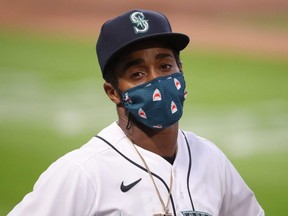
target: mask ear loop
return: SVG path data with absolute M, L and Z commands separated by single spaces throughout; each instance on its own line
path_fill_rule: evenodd
M 131 115 L 129 111 L 128 113 L 128 121 L 126 127 L 127 130 L 130 130 L 131 128 Z
M 132 125 L 131 122 L 131 117 L 132 117 L 129 111 L 126 109 L 127 117 L 128 115 L 128 120 L 126 125 L 126 129 L 129 130 L 130 130 Z M 118 87 L 116 87 L 116 90 L 121 98 L 121 104 L 124 106 L 122 95 L 122 93 Z

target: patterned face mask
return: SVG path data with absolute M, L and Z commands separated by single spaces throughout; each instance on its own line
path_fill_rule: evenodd
M 185 87 L 185 82 L 184 78 L 182 74 L 177 72 L 169 75 L 156 78 L 148 82 L 132 88 L 122 93 L 122 101 L 129 113 L 138 121 L 150 128 L 166 128 L 172 125 L 178 121 L 181 117 L 183 112 L 183 105 L 185 98 L 186 94 Z

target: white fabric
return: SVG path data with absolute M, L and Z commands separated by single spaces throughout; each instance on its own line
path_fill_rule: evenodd
M 56 161 L 40 176 L 31 193 L 27 194 L 21 202 L 10 212 L 8 216 L 72 216 L 118 215 L 147 216 L 162 212 L 162 208 L 149 174 L 130 161 L 132 161 L 142 167 L 144 166 L 139 156 L 123 132 L 115 122 L 97 134 L 114 146 L 120 152 L 116 151 L 107 144 L 98 138 L 94 137 L 82 147 L 67 154 Z M 264 212 L 251 191 L 244 182 L 233 166 L 220 150 L 213 144 L 208 141 L 197 136 L 190 132 L 185 132 L 189 144 L 192 161 L 189 171 L 189 156 L 187 144 L 184 135 L 179 130 L 178 141 L 178 151 L 173 166 L 161 157 L 140 147 L 138 149 L 145 159 L 151 171 L 163 179 L 169 185 L 171 169 L 173 173 L 172 197 L 174 206 L 170 201 L 169 207 L 171 214 L 175 209 L 176 215 L 196 215 L 196 212 L 206 212 L 198 215 L 229 216 L 263 216 Z M 161 181 L 155 177 L 155 181 L 165 202 L 168 197 L 168 190 Z M 119 189 L 122 182 L 127 185 L 141 178 L 139 182 L 127 192 L 123 192 Z M 187 176 L 189 172 L 189 187 L 187 187 Z M 190 200 L 189 189 L 193 205 Z

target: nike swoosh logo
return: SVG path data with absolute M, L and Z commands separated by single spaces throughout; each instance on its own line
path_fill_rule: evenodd
M 127 192 L 128 191 L 132 188 L 142 180 L 142 178 L 141 178 L 137 180 L 136 181 L 131 183 L 132 184 L 124 185 L 124 181 L 122 181 L 120 188 L 123 193 Z

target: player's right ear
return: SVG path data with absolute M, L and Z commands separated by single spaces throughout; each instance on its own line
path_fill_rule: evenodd
M 112 102 L 116 104 L 120 104 L 121 102 L 120 96 L 117 90 L 113 87 L 111 83 L 105 82 L 103 86 L 105 92 Z

